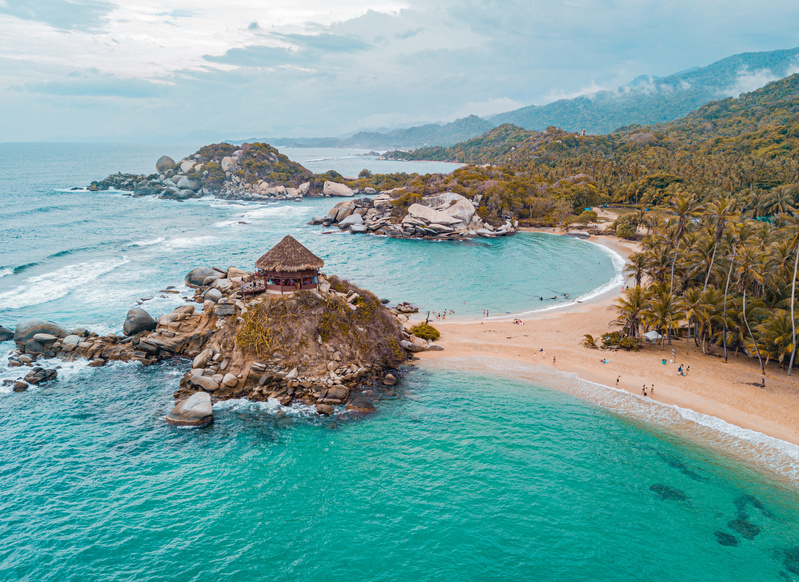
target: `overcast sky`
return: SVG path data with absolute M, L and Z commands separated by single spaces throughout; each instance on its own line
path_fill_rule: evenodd
M 162 141 L 233 139 L 260 136 L 329 136 L 357 130 L 429 121 L 449 121 L 472 113 L 486 115 L 602 88 L 614 88 L 642 74 L 666 75 L 742 52 L 799 47 L 799 3 L 787 0 L 458 0 L 172 0 L 0 0 L 0 141 L 81 141 L 85 140 Z

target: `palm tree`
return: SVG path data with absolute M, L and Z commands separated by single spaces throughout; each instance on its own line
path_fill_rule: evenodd
M 799 216 L 795 211 L 786 217 L 786 227 L 791 234 L 791 245 L 794 249 L 796 255 L 794 261 L 793 272 L 791 282 L 790 318 L 792 329 L 792 336 L 791 343 L 792 349 L 787 374 L 790 377 L 795 357 L 796 335 L 796 323 L 795 306 L 796 288 L 797 270 L 799 267 Z
M 757 327 L 763 345 L 766 351 L 767 363 L 769 359 L 776 359 L 780 364 L 784 364 L 785 359 L 791 357 L 794 352 L 794 346 L 792 337 L 794 326 L 790 321 L 790 316 L 787 310 L 780 309 L 775 311 Z
M 712 306 L 707 302 L 706 294 L 700 289 L 695 286 L 686 290 L 684 294 L 677 302 L 677 308 L 683 312 L 684 316 L 688 323 L 688 331 L 686 345 L 686 354 L 688 354 L 690 342 L 692 326 L 697 326 L 700 320 L 706 318 L 708 313 Z
M 622 325 L 621 333 L 623 337 L 640 338 L 640 328 L 642 321 L 642 314 L 644 310 L 646 298 L 645 290 L 639 286 L 628 288 L 616 302 L 615 308 L 619 314 L 618 318 L 612 322 L 615 325 Z
M 707 287 L 708 283 L 715 259 L 717 249 L 720 241 L 724 233 L 727 222 L 734 219 L 738 216 L 737 207 L 737 202 L 732 198 L 723 195 L 708 204 L 705 209 L 705 215 L 708 220 L 715 225 L 715 238 L 711 260 L 708 268 L 703 287 L 703 292 Z
M 696 199 L 694 193 L 687 197 L 684 193 L 680 193 L 671 199 L 671 204 L 677 216 L 677 225 L 674 237 L 676 242 L 674 254 L 671 267 L 670 290 L 670 294 L 673 294 L 674 270 L 680 245 L 685 234 L 687 220 L 695 214 L 696 206 Z
M 794 203 L 795 186 L 781 186 L 771 190 L 764 200 L 764 208 L 770 215 L 781 214 L 785 214 L 795 210 Z
M 642 252 L 632 253 L 628 258 L 628 262 L 624 269 L 625 274 L 634 277 L 636 287 L 640 287 L 642 278 L 649 266 L 649 262 L 646 253 Z
M 747 292 L 751 285 L 763 286 L 765 283 L 765 272 L 757 267 L 763 264 L 760 259 L 761 255 L 759 250 L 747 245 L 741 250 L 735 273 L 739 288 L 742 292 L 742 308 L 741 315 L 757 354 L 762 373 L 765 373 L 763 361 L 760 352 L 758 344 L 755 339 L 750 326 L 747 315 L 747 304 L 746 306 Z
M 646 323 L 658 329 L 661 334 L 661 349 L 664 350 L 664 337 L 668 338 L 669 344 L 671 346 L 671 332 L 677 329 L 677 322 L 683 318 L 683 314 L 678 307 L 674 295 L 663 285 L 658 285 L 650 290 L 642 316 Z

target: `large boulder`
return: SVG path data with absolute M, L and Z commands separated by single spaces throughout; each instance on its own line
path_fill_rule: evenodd
M 175 168 L 176 164 L 174 160 L 170 157 L 165 155 L 160 157 L 156 163 L 156 168 L 158 172 L 162 174 L 167 171 Z
M 361 215 L 356 213 L 357 214 L 352 214 L 343 220 L 338 222 L 338 228 L 344 229 L 355 226 L 359 226 L 363 225 L 363 219 Z
M 181 172 L 186 173 L 190 171 L 195 165 L 195 162 L 191 160 L 185 160 L 181 161 L 180 166 Z
M 323 188 L 323 194 L 327 196 L 346 197 L 354 197 L 354 191 L 348 187 L 346 185 L 328 181 L 325 181 Z
M 53 322 L 37 320 L 33 320 L 17 324 L 13 337 L 14 341 L 19 345 L 24 345 L 28 340 L 32 340 L 35 335 L 40 334 L 49 334 L 61 338 L 65 338 L 69 333 L 66 329 Z
M 223 157 L 220 164 L 223 171 L 227 173 L 229 172 L 233 172 L 239 169 L 238 163 L 235 158 L 231 157 Z
M 206 392 L 197 392 L 176 405 L 171 412 L 166 415 L 167 422 L 176 426 L 189 427 L 201 427 L 209 425 L 213 420 L 213 412 L 210 395 Z
M 185 278 L 185 282 L 187 285 L 197 287 L 205 285 L 210 285 L 214 281 L 225 277 L 225 274 L 211 267 L 197 267 L 188 273 Z M 210 281 L 206 282 L 208 279 L 212 279 Z
M 57 376 L 57 370 L 53 369 L 46 369 L 39 367 L 34 367 L 31 372 L 30 372 L 25 376 L 24 381 L 29 384 L 37 385 L 54 380 Z
M 157 325 L 157 321 L 150 316 L 145 310 L 137 307 L 130 310 L 127 314 L 123 327 L 123 331 L 126 336 L 131 336 L 143 331 L 154 331 Z
M 355 208 L 353 203 L 350 201 L 344 203 L 340 205 L 334 219 L 336 222 L 340 222 L 347 218 L 353 214 Z
M 460 220 L 451 216 L 450 215 L 432 208 L 418 203 L 413 203 L 408 210 L 408 215 L 423 221 L 429 224 L 432 223 L 439 224 L 445 226 L 455 226 L 461 224 Z
M 14 332 L 10 329 L 0 326 L 0 342 L 10 341 L 14 336 Z
M 347 405 L 346 409 L 358 412 L 363 414 L 367 414 L 375 412 L 375 408 L 373 404 L 364 398 L 360 397 L 357 397 Z
M 202 188 L 202 183 L 200 180 L 186 176 L 181 176 L 177 183 L 177 187 L 180 189 L 187 189 L 196 192 Z

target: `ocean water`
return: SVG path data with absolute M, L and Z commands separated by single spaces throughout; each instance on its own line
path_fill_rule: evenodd
M 335 170 L 347 177 L 357 177 L 361 170 L 367 169 L 375 173 L 448 173 L 463 165 L 443 162 L 427 162 L 392 160 L 379 160 L 374 151 L 362 149 L 334 148 L 296 148 L 276 146 L 283 153 L 293 160 L 303 165 L 314 172 L 319 173 Z
M 200 430 L 177 430 L 164 423 L 173 390 L 188 364 L 179 362 L 150 367 L 118 363 L 94 370 L 83 363 L 63 364 L 57 382 L 21 393 L 0 392 L 0 539 L 0 580 L 58 581 L 111 580 L 698 580 L 799 580 L 799 465 L 794 447 L 705 418 L 561 375 L 497 361 L 477 364 L 465 361 L 407 369 L 396 396 L 377 402 L 378 413 L 368 418 L 317 419 L 307 408 L 234 401 L 215 405 L 215 424 Z M 7 326 L 34 317 L 106 331 L 119 331 L 125 313 L 140 297 L 155 296 L 144 307 L 158 315 L 181 301 L 157 290 L 171 284 L 181 289 L 184 272 L 199 264 L 247 266 L 288 232 L 326 259 L 327 268 L 394 300 L 411 300 L 428 309 L 455 309 L 457 315 L 524 311 L 536 307 L 579 298 L 615 282 L 614 257 L 583 241 L 536 235 L 452 245 L 325 233 L 304 223 L 333 204 L 331 199 L 261 206 L 202 201 L 180 203 L 68 190 L 113 171 L 144 171 L 164 152 L 179 158 L 197 148 L 156 146 L 0 145 L 0 323 Z M 0 379 L 17 377 L 1 357 Z

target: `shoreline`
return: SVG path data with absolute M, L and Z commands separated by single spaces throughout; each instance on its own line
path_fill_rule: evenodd
M 612 302 L 620 296 L 621 285 L 581 303 L 565 304 L 552 309 L 525 313 L 524 326 L 511 323 L 517 315 L 451 320 L 437 320 L 430 322 L 443 333 L 438 343 L 446 349 L 442 352 L 423 352 L 418 355 L 422 361 L 482 357 L 536 365 L 561 373 L 575 374 L 578 379 L 613 389 L 619 376 L 618 388 L 641 397 L 643 384 L 655 386 L 655 392 L 647 397 L 654 401 L 713 417 L 740 428 L 750 430 L 799 446 L 799 378 L 786 376 L 784 371 L 771 367 L 766 369 L 766 388 L 759 387 L 761 376 L 757 362 L 745 356 L 730 355 L 728 364 L 718 357 L 702 354 L 701 349 L 690 341 L 686 355 L 686 340 L 675 341 L 662 351 L 658 345 L 644 345 L 639 352 L 596 350 L 583 347 L 580 342 L 585 334 L 599 336 L 613 328 L 609 323 L 616 317 Z M 638 249 L 637 243 L 608 236 L 593 237 L 590 242 L 604 246 L 626 258 Z M 681 364 L 691 367 L 688 376 L 679 376 L 676 368 Z M 560 234 L 553 229 L 523 229 L 529 232 Z M 491 374 L 491 369 L 483 363 L 479 368 Z M 672 364 L 672 348 L 676 358 Z M 610 361 L 602 365 L 602 358 Z

